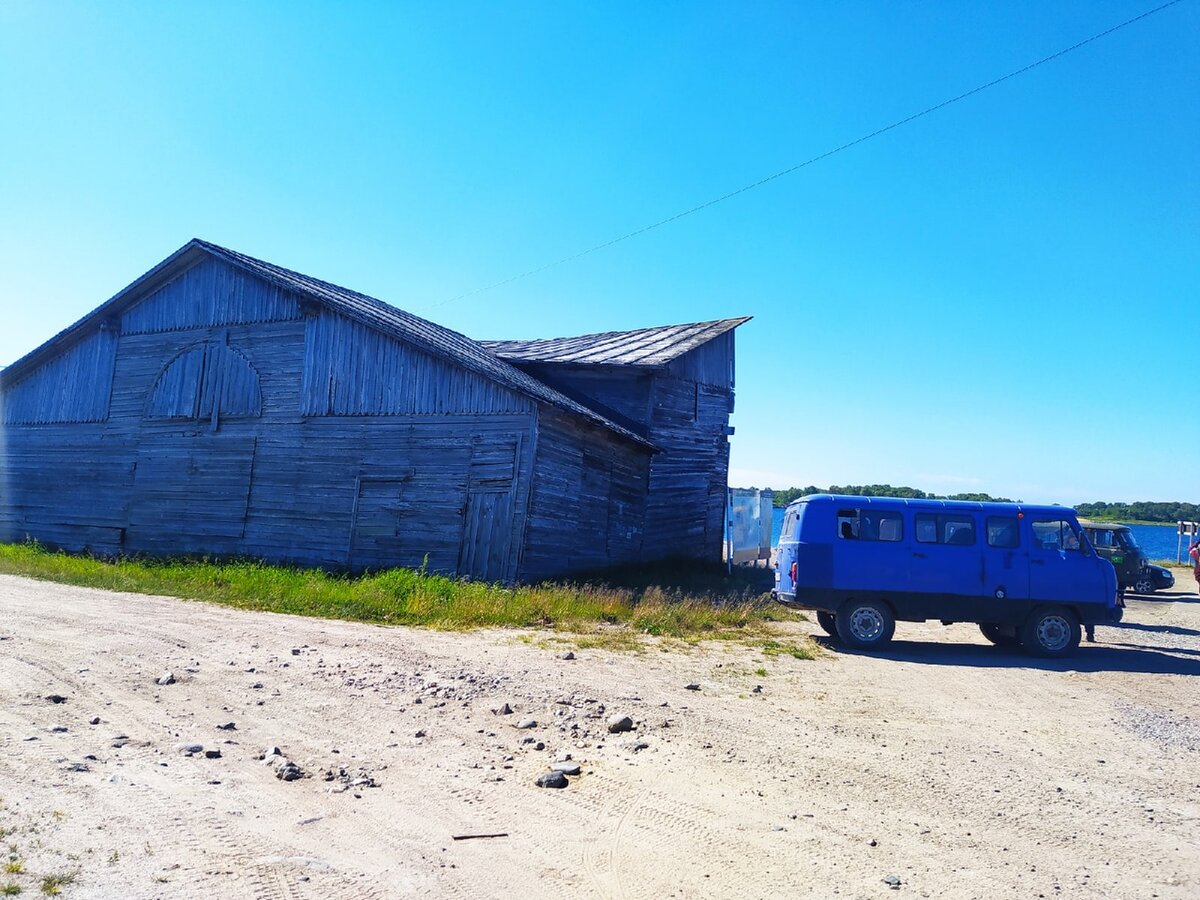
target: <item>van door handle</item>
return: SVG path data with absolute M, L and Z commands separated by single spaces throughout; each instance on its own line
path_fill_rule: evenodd
M 916 558 L 921 558 L 923 559 L 928 557 L 925 553 L 913 551 L 913 556 Z

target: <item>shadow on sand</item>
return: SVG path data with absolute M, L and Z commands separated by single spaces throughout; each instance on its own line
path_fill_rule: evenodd
M 1018 649 L 975 644 L 956 644 L 932 641 L 924 642 L 895 640 L 884 650 L 864 652 L 845 647 L 831 638 L 818 635 L 814 639 L 830 650 L 841 654 L 869 656 L 875 658 L 937 666 L 964 666 L 986 668 L 1019 668 L 1066 672 L 1119 672 L 1200 676 L 1200 659 L 1185 658 L 1174 654 L 1196 652 L 1185 650 L 1172 650 L 1127 644 L 1083 644 L 1076 655 L 1062 659 L 1043 659 L 1031 656 Z

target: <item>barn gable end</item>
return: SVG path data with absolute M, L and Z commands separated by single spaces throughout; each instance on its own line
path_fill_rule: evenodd
M 644 438 L 501 360 L 471 340 L 366 297 L 206 244 L 194 241 L 81 321 L 0 374 L 0 398 L 8 424 L 0 444 L 0 540 L 36 539 L 73 550 L 251 556 L 273 561 L 354 569 L 426 565 L 432 570 L 503 581 L 576 569 L 638 558 L 650 446 Z M 579 452 L 565 480 L 578 486 L 589 526 L 550 533 L 574 515 L 561 496 L 535 495 L 536 476 L 556 477 L 555 452 Z M 70 395 L 79 406 L 66 408 L 59 399 Z

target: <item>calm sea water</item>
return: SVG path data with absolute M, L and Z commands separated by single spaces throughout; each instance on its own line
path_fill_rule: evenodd
M 1164 559 L 1175 560 L 1177 556 L 1177 540 L 1176 525 L 1130 525 L 1131 532 L 1149 559 Z M 781 530 L 784 509 L 775 508 L 773 517 L 772 546 L 777 545 Z M 1186 556 L 1186 542 L 1183 549 Z

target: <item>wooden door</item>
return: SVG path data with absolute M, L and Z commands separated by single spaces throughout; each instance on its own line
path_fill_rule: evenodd
M 488 582 L 510 580 L 515 574 L 515 519 L 514 493 L 519 441 L 477 438 L 473 445 L 468 481 L 463 533 L 459 563 L 459 575 Z

